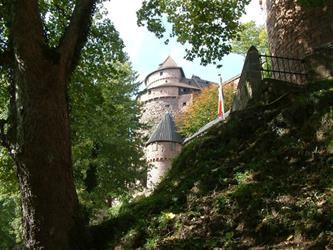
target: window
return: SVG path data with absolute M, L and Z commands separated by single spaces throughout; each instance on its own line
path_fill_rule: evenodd
M 148 92 L 149 96 L 151 93 L 150 89 Z
M 163 75 L 163 71 L 161 71 L 160 74 L 161 77 Z
M 176 149 L 176 143 L 171 143 L 170 147 L 171 151 L 175 151 Z
M 186 102 L 183 102 L 183 106 L 186 106 Z
M 168 108 L 171 106 L 168 104 L 166 104 L 165 107 Z
M 153 151 L 157 151 L 158 149 L 158 145 L 159 144 L 155 143 L 153 145 Z

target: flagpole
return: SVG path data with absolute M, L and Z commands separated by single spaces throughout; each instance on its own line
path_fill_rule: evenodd
M 218 118 L 222 118 L 224 114 L 224 102 L 223 91 L 222 82 L 222 78 L 221 74 L 219 74 L 220 80 L 220 81 L 218 89 Z

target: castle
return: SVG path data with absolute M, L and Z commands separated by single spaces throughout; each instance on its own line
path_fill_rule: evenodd
M 210 85 L 211 83 L 193 75 L 190 79 L 186 78 L 183 69 L 177 65 L 173 59 L 169 56 L 163 63 L 159 65 L 159 68 L 148 75 L 145 79 L 145 91 L 140 95 L 139 100 L 142 106 L 143 110 L 141 121 L 150 127 L 145 133 L 149 138 L 145 147 L 145 156 L 148 163 L 147 184 L 147 188 L 153 188 L 171 167 L 172 160 L 180 153 L 182 146 L 183 138 L 177 133 L 174 118 L 176 114 L 184 111 L 186 107 L 192 103 L 194 93 L 198 93 L 204 88 Z
M 170 168 L 172 160 L 178 155 L 182 148 L 183 139 L 176 131 L 174 117 L 178 113 L 183 112 L 185 108 L 191 104 L 193 100 L 193 94 L 199 92 L 210 84 L 208 81 L 203 80 L 196 76 L 192 76 L 190 79 L 186 78 L 182 68 L 178 66 L 170 56 L 159 67 L 159 68 L 148 75 L 145 80 L 145 90 L 139 99 L 143 107 L 143 113 L 141 121 L 151 127 L 154 130 L 146 130 L 146 134 L 149 138 L 146 144 L 145 151 L 145 156 L 149 164 L 147 183 L 147 187 L 151 188 L 155 186 Z M 331 79 L 327 72 L 332 72 L 332 52 L 333 46 L 332 42 L 333 26 L 331 21 L 332 17 L 333 3 L 329 2 L 323 7 L 306 8 L 297 4 L 295 0 L 267 0 L 267 23 L 269 38 L 269 44 L 272 55 L 277 56 L 290 57 L 303 59 L 307 55 L 306 61 L 309 66 L 309 70 L 318 75 L 313 79 Z M 236 79 L 232 79 L 231 83 L 238 86 L 239 75 Z M 292 62 L 287 64 L 296 67 Z M 308 54 L 314 54 L 312 57 Z M 326 66 L 325 70 L 321 69 Z

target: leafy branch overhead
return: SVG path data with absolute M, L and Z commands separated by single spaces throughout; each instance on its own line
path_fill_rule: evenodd
M 254 21 L 252 21 L 245 23 L 241 24 L 241 28 L 239 32 L 237 37 L 231 41 L 232 48 L 232 52 L 238 54 L 245 56 L 248 50 L 251 46 L 255 46 L 261 54 L 269 54 L 269 49 L 267 29 L 266 29 L 265 25 L 259 25 L 258 27 Z
M 186 54 L 185 59 L 192 60 L 197 57 L 201 58 L 201 64 L 206 65 L 210 63 L 216 64 L 221 60 L 223 56 L 231 52 L 230 40 L 235 38 L 240 27 L 239 19 L 244 13 L 245 7 L 251 0 L 229 0 L 225 1 L 217 0 L 188 0 L 184 1 L 180 0 L 145 0 L 142 7 L 137 13 L 138 19 L 138 25 L 147 27 L 149 31 L 154 32 L 158 38 L 164 38 L 166 34 L 169 37 L 177 37 L 177 41 L 182 44 L 188 44 L 191 46 L 186 49 Z M 170 32 L 167 28 L 166 21 L 170 23 L 172 27 Z M 165 41 L 168 42 L 168 37 Z

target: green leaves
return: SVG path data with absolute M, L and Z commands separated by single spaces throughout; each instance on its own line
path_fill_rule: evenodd
M 255 23 L 256 22 L 253 21 L 242 24 L 240 27 L 240 30 L 236 38 L 231 41 L 232 51 L 234 53 L 240 54 L 245 56 L 249 48 L 253 45 L 256 47 L 261 54 L 269 54 L 269 52 L 268 37 L 266 28 L 264 25 L 258 26 L 257 27 Z
M 80 63 L 71 80 L 70 91 L 71 126 L 72 130 L 74 170 L 77 187 L 82 202 L 94 209 L 106 206 L 105 199 L 118 197 L 126 194 L 136 188 L 138 180 L 142 178 L 144 163 L 142 159 L 141 141 L 137 133 L 140 127 L 139 118 L 139 109 L 134 98 L 138 91 L 139 84 L 136 79 L 136 74 L 132 69 L 123 50 L 124 46 L 117 32 L 109 19 L 104 19 L 94 23 L 86 46 L 82 52 Z
M 19 204 L 20 202 L 18 190 L 18 185 L 13 165 L 13 161 L 9 156 L 7 150 L 0 147 L 0 212 L 0 249 L 11 249 L 15 247 L 16 241 L 20 241 L 21 214 L 21 210 Z M 15 241 L 15 235 L 17 239 Z
M 217 118 L 218 98 L 218 91 L 216 84 L 202 90 L 200 94 L 196 95 L 193 100 L 193 104 L 181 115 L 177 116 L 177 125 L 180 131 L 183 135 L 188 136 L 196 132 L 200 128 L 209 122 Z M 224 93 L 225 111 L 227 111 L 231 106 L 233 95 L 233 86 L 228 86 L 223 88 Z
M 165 33 L 169 33 L 168 36 L 173 37 L 177 36 L 177 41 L 182 44 L 189 44 L 190 48 L 186 50 L 186 54 L 185 59 L 192 60 L 197 57 L 201 57 L 201 64 L 206 65 L 210 63 L 216 64 L 221 60 L 224 55 L 230 53 L 231 49 L 229 42 L 231 39 L 235 38 L 240 25 L 239 19 L 244 12 L 244 8 L 251 1 L 247 0 L 209 0 L 198 0 L 194 1 L 188 0 L 184 1 L 176 0 L 167 1 L 163 0 L 151 0 L 143 2 L 142 8 L 137 12 L 138 18 L 138 24 L 141 26 L 147 26 L 148 30 L 154 32 L 158 38 L 163 38 Z M 171 31 L 167 31 L 164 22 L 167 20 L 172 26 Z

